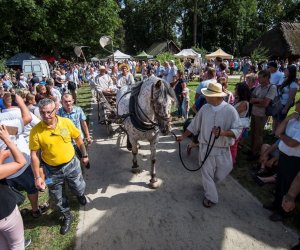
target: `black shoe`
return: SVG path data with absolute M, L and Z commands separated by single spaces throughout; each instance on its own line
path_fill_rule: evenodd
M 257 161 L 259 159 L 259 155 L 251 154 L 249 156 L 248 154 L 247 160 L 250 161 Z
M 81 195 L 83 196 L 77 196 L 78 202 L 79 200 L 80 205 L 85 206 L 87 202 L 87 200 L 85 196 L 86 195 Z
M 261 168 L 261 169 L 257 171 L 256 175 L 260 177 L 269 177 L 275 174 L 271 171 L 267 169 Z
M 284 219 L 283 215 L 279 214 L 278 212 L 274 212 L 273 214 L 269 216 L 269 219 L 274 222 L 277 222 L 285 220 Z
M 273 203 L 265 203 L 264 205 L 263 203 L 263 208 L 268 210 L 273 211 L 276 209 Z
M 60 234 L 64 235 L 70 231 L 72 222 L 73 220 L 73 218 L 70 212 L 68 214 L 64 215 L 63 225 L 61 226 L 60 230 Z
M 291 250 L 300 250 L 300 237 L 299 239 L 299 243 L 291 248 Z
M 252 177 L 255 183 L 259 185 L 260 186 L 264 186 L 265 184 L 266 183 L 262 181 L 258 176 L 254 175 Z

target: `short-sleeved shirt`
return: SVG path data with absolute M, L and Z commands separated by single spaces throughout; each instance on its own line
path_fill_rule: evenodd
M 273 84 L 277 85 L 281 85 L 284 79 L 284 74 L 281 72 L 277 70 L 276 72 L 272 73 L 271 74 L 270 79 L 270 83 Z
M 260 85 L 255 88 L 252 93 L 252 97 L 257 98 L 267 98 L 271 100 L 272 100 L 276 97 L 277 93 L 277 88 L 276 86 L 272 84 L 269 84 L 265 86 Z M 265 117 L 266 108 L 264 107 L 258 107 L 260 106 L 253 105 L 252 108 L 252 115 L 263 117 Z
M 26 160 L 26 164 L 19 170 L 15 173 L 6 178 L 8 179 L 15 178 L 21 175 L 29 166 L 31 162 L 30 153 L 28 146 L 28 144 L 25 139 L 23 135 L 24 127 L 22 119 L 17 117 L 14 112 L 9 112 L 5 113 L 1 113 L 0 118 L 0 124 L 2 124 L 8 126 L 17 127 L 18 131 L 16 136 L 11 135 L 10 137 L 12 141 L 16 144 L 18 149 L 22 152 Z M 9 163 L 14 161 L 14 159 L 12 155 L 11 155 L 3 161 L 5 162 L 3 163 Z M 6 148 L 6 144 L 1 140 L 0 141 L 0 146 L 1 150 Z M 9 119 L 13 117 L 15 118 L 11 119 Z
M 86 119 L 86 117 L 81 107 L 73 106 L 72 112 L 68 113 L 62 108 L 64 107 L 59 108 L 57 114 L 62 117 L 68 118 L 73 122 L 77 129 L 79 129 L 81 133 L 81 137 L 84 138 L 84 136 L 81 127 L 81 121 L 85 121 Z
M 43 121 L 39 123 L 31 130 L 29 144 L 29 148 L 34 151 L 41 150 L 41 156 L 43 161 L 47 164 L 54 167 L 68 162 L 74 157 L 75 153 L 74 148 L 72 144 L 72 139 L 77 139 L 80 135 L 80 131 L 78 130 L 70 119 L 57 116 L 57 124 L 55 130 L 49 126 Z
M 177 68 L 174 66 L 172 67 L 170 67 L 168 74 L 166 79 L 168 83 L 169 83 L 173 82 L 173 78 L 176 76 L 177 72 Z
M 128 72 L 128 73 L 125 77 L 123 74 L 119 74 L 118 77 L 117 86 L 120 87 L 126 86 L 130 86 L 135 84 L 134 78 L 132 74 Z
M 200 83 L 196 89 L 196 93 L 200 94 L 200 95 L 202 94 L 201 89 L 206 88 L 207 88 L 209 83 L 212 82 L 216 82 L 214 83 L 218 82 L 214 79 L 207 79 L 209 80 L 205 80 Z
M 292 82 L 289 86 L 284 87 L 281 91 L 280 102 L 281 100 L 282 105 L 286 105 L 288 101 L 289 97 L 289 91 L 292 89 L 298 89 L 298 84 L 296 82 Z
M 288 123 L 285 132 L 285 134 L 295 140 L 299 142 L 300 142 L 300 120 L 295 119 L 291 119 Z M 296 147 L 290 147 L 287 145 L 281 140 L 280 139 L 279 147 L 278 145 L 280 151 L 289 156 L 291 156 L 300 157 L 300 145 L 299 145 Z

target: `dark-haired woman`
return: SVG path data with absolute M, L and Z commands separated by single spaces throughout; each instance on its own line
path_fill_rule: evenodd
M 187 86 L 186 81 L 184 76 L 184 72 L 180 70 L 178 70 L 177 73 L 177 81 L 175 85 L 174 89 L 177 99 L 177 112 L 178 118 L 182 118 L 183 115 L 182 110 L 183 97 L 182 92 Z
M 281 122 L 285 119 L 288 113 L 289 109 L 293 106 L 295 98 L 298 88 L 297 80 L 296 78 L 297 70 L 296 66 L 292 65 L 290 65 L 285 69 L 284 73 L 285 75 L 285 79 L 283 82 L 278 88 L 278 94 L 280 98 L 281 107 L 273 117 L 274 127 L 274 131 L 275 131 L 279 124 Z
M 0 139 L 2 140 L 3 146 L 7 146 L 8 150 L 4 150 L 0 151 L 0 198 L 1 202 L 0 211 L 0 249 L 6 250 L 11 249 L 20 250 L 24 249 L 24 230 L 22 218 L 18 209 L 15 196 L 13 192 L 6 183 L 5 178 L 15 173 L 19 170 L 26 164 L 26 160 L 23 155 L 18 149 L 16 145 L 12 142 L 5 126 L 0 125 Z M 14 157 L 14 162 L 3 164 L 3 162 L 10 154 Z
M 249 128 L 250 123 L 249 122 L 249 103 L 251 95 L 250 89 L 246 83 L 237 83 L 235 89 L 235 101 L 234 106 L 239 114 L 241 121 L 242 121 L 243 131 L 239 137 L 235 140 L 235 144 L 230 147 L 231 154 L 234 166 L 236 163 L 236 158 L 238 150 L 238 145 L 246 129 Z

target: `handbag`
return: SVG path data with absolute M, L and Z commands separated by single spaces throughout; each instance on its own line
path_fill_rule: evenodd
M 19 206 L 23 204 L 25 200 L 25 196 L 19 191 L 15 188 L 11 186 L 10 187 L 10 188 L 14 194 L 15 198 L 16 204 Z
M 277 116 L 282 109 L 283 109 L 283 105 L 281 103 L 281 93 L 280 95 L 277 88 L 277 96 L 272 100 L 271 100 L 269 104 L 266 108 L 265 115 L 268 116 Z M 269 90 L 272 85 L 268 88 L 268 89 L 266 96 L 268 94 Z

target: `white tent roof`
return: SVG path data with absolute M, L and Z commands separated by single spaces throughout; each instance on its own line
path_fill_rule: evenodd
M 114 55 L 114 59 L 116 60 L 120 60 L 129 59 L 132 57 L 129 55 L 125 54 L 118 50 L 117 50 L 111 55 L 107 57 L 109 58 L 113 58 L 113 54 Z
M 208 59 L 212 59 L 218 57 L 220 57 L 224 59 L 233 59 L 233 55 L 231 55 L 225 52 L 220 48 L 218 50 L 210 54 L 208 54 L 205 56 L 207 60 Z
M 93 57 L 89 60 L 94 61 L 98 61 L 100 60 L 96 57 Z
M 183 49 L 183 50 L 173 56 L 180 58 L 201 58 L 201 55 L 196 52 L 192 49 Z

